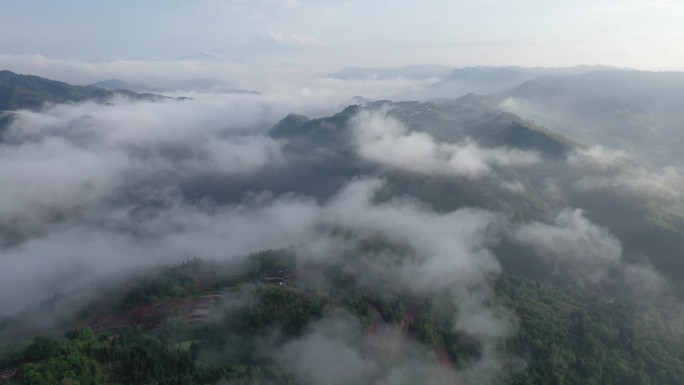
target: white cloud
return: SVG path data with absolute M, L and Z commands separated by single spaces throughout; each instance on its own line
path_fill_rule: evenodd
M 600 190 L 611 190 L 619 194 L 650 196 L 664 198 L 677 198 L 681 196 L 681 189 L 684 184 L 684 176 L 679 168 L 673 167 L 667 167 L 661 170 L 634 169 L 611 176 L 587 176 L 583 177 L 576 183 L 576 187 L 583 190 L 593 191 Z
M 400 122 L 388 116 L 387 111 L 361 111 L 351 123 L 357 142 L 359 154 L 365 159 L 391 167 L 410 171 L 429 174 L 477 178 L 488 175 L 494 166 L 523 167 L 537 163 L 540 159 L 536 153 L 512 149 L 498 148 L 493 149 L 480 147 L 473 141 L 465 141 L 458 144 L 440 143 L 427 133 L 410 131 Z
M 258 36 L 257 39 L 262 40 L 268 41 L 274 43 L 286 45 L 301 46 L 319 46 L 323 44 L 320 40 L 314 37 L 294 34 L 286 34 L 282 32 L 276 31 L 271 30 Z
M 653 197 L 663 199 L 674 199 L 681 196 L 681 191 L 684 186 L 684 175 L 679 167 L 652 168 L 641 166 L 631 161 L 623 151 L 610 150 L 599 146 L 575 151 L 568 156 L 568 164 L 574 171 L 578 172 L 578 180 L 573 184 L 575 188 L 585 191 L 610 191 L 619 196 L 628 196 Z
M 590 283 L 595 283 L 604 279 L 610 268 L 617 266 L 621 263 L 622 247 L 618 239 L 607 229 L 599 226 L 588 220 L 582 210 L 566 208 L 555 217 L 554 224 L 547 224 L 536 222 L 521 226 L 514 231 L 514 239 L 523 244 L 531 246 L 538 256 L 554 264 L 565 273 L 580 279 L 585 279 Z
M 626 165 L 629 161 L 626 155 L 623 151 L 610 150 L 600 146 L 594 146 L 592 147 L 578 150 L 573 152 L 568 155 L 568 162 L 570 166 L 578 168 L 588 168 L 601 171 L 605 171 L 618 168 Z
M 421 203 L 411 200 L 397 199 L 381 204 L 373 204 L 374 197 L 384 184 L 378 179 L 362 179 L 349 184 L 326 206 L 324 217 L 330 223 L 353 229 L 361 234 L 382 234 L 391 241 L 410 245 L 419 258 L 415 260 L 408 258 L 388 266 L 381 263 L 375 266 L 372 259 L 363 268 L 385 278 L 385 282 L 394 282 L 401 287 L 407 287 L 420 292 L 458 288 L 462 290 L 479 285 L 489 274 L 498 274 L 500 268 L 493 254 L 487 248 L 497 242 L 496 225 L 500 219 L 493 213 L 476 209 L 463 209 L 449 213 L 439 214 L 425 208 Z M 383 262 L 382 257 L 376 261 Z
M 18 229 L 40 226 L 48 217 L 98 203 L 122 184 L 122 173 L 133 165 L 126 155 L 116 151 L 105 150 L 94 152 L 74 145 L 60 138 L 49 138 L 39 143 L 28 143 L 22 146 L 12 146 L 0 145 L 0 177 L 3 181 L 4 188 L 0 190 L 0 217 L 4 223 L 15 221 Z
M 262 125 L 263 109 L 261 105 L 247 100 L 236 100 L 226 106 L 225 99 L 161 103 L 134 103 L 123 101 L 116 105 L 81 104 L 77 106 L 59 105 L 48 108 L 41 112 L 18 111 L 12 123 L 5 130 L 0 148 L 0 174 L 6 187 L 0 190 L 0 217 L 3 223 L 13 222 L 16 231 L 36 231 L 45 227 L 50 218 L 58 218 L 76 210 L 92 209 L 115 197 L 122 189 L 133 181 L 171 177 L 180 180 L 191 175 L 211 173 L 219 177 L 249 174 L 265 167 L 275 167 L 282 164 L 281 144 L 267 136 L 254 131 L 254 125 Z
M 629 13 L 635 12 L 671 10 L 681 9 L 684 4 L 681 0 L 635 0 L 631 1 L 622 1 L 618 2 L 610 1 L 604 1 L 602 5 L 601 2 L 597 2 L 597 5 L 579 8 L 577 11 L 589 13 L 611 13 L 613 14 L 622 12 Z
M 516 193 L 522 193 L 526 190 L 525 186 L 522 182 L 518 180 L 513 180 L 515 181 L 509 182 L 505 181 L 501 183 L 501 187 L 509 191 Z
M 271 354 L 279 361 L 293 368 L 306 385 L 333 383 L 343 385 L 366 383 L 390 385 L 420 382 L 427 385 L 448 384 L 463 384 L 458 374 L 439 365 L 426 348 L 412 342 L 398 331 L 387 330 L 380 336 L 373 336 L 382 339 L 383 346 L 382 350 L 373 347 L 364 336 L 368 332 L 361 327 L 356 318 L 341 312 L 336 312 L 315 323 L 300 337 L 274 350 Z M 391 350 L 388 346 L 396 347 Z

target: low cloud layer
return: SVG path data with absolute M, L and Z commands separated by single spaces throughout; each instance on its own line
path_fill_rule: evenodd
M 180 179 L 204 173 L 226 176 L 253 172 L 267 166 L 274 167 L 282 161 L 280 144 L 253 128 L 261 123 L 257 117 L 260 112 L 257 106 L 226 106 L 204 102 L 150 103 L 133 104 L 124 102 L 113 106 L 86 104 L 78 106 L 56 106 L 39 113 L 20 111 L 12 123 L 3 134 L 0 155 L 3 164 L 0 173 L 8 186 L 0 192 L 0 217 L 4 226 L 13 221 L 20 227 L 39 226 L 54 216 L 69 215 L 73 210 L 95 210 L 128 188 L 132 181 L 163 178 Z
M 388 329 L 377 335 L 369 337 L 356 318 L 342 312 L 334 312 L 311 326 L 303 336 L 287 343 L 273 353 L 277 361 L 292 367 L 305 384 L 317 384 L 334 383 L 342 385 L 371 383 L 386 385 L 414 384 L 418 382 L 430 385 L 435 384 L 463 384 L 459 374 L 438 364 L 431 351 L 411 341 L 398 330 Z
M 568 156 L 568 163 L 571 168 L 582 172 L 582 175 L 575 184 L 576 188 L 587 191 L 611 191 L 623 195 L 671 199 L 680 197 L 682 188 L 684 184 L 684 176 L 678 167 L 648 168 L 638 165 L 629 159 L 623 151 L 610 150 L 600 146 L 597 146 L 576 151 Z
M 307 162 L 289 151 L 287 138 L 275 140 L 267 132 L 274 123 L 291 111 L 321 113 L 345 102 L 328 92 L 305 88 L 282 99 L 273 94 L 251 95 L 195 95 L 195 100 L 149 103 L 114 100 L 111 105 L 89 104 L 47 106 L 39 112 L 19 111 L 3 133 L 0 145 L 0 177 L 6 187 L 0 190 L 0 294 L 0 315 L 10 315 L 56 293 L 74 293 L 117 274 L 158 264 L 170 264 L 191 258 L 238 259 L 250 253 L 267 249 L 289 249 L 297 255 L 299 264 L 327 267 L 353 277 L 355 284 L 372 291 L 425 298 L 444 294 L 457 311 L 450 315 L 451 330 L 477 338 L 482 352 L 462 369 L 462 376 L 487 383 L 511 360 L 500 352 L 500 342 L 517 330 L 515 314 L 495 303 L 494 285 L 502 269 L 493 251 L 503 238 L 510 239 L 564 275 L 596 286 L 620 278 L 637 297 L 650 298 L 667 291 L 667 280 L 650 267 L 624 262 L 622 244 L 611 230 L 589 220 L 585 210 L 566 208 L 549 221 L 513 221 L 504 214 L 478 208 L 438 209 L 412 196 L 388 196 L 389 183 L 381 177 L 360 174 L 343 177 L 329 195 L 314 197 L 290 187 L 290 173 Z M 362 111 L 350 121 L 354 152 L 368 163 L 395 171 L 478 183 L 490 177 L 493 187 L 523 195 L 536 186 L 520 171 L 542 166 L 542 155 L 533 152 L 483 146 L 470 139 L 457 143 L 441 143 L 427 133 L 412 131 L 384 110 Z M 411 361 L 387 364 L 366 354 L 360 324 L 346 314 L 336 313 L 311 326 L 299 337 L 268 357 L 288 365 L 311 384 L 324 382 L 331 374 L 323 369 L 333 362 L 340 383 L 368 382 L 392 385 L 427 372 L 434 383 L 461 380 L 434 362 L 428 351 L 395 332 L 387 337 L 410 352 Z M 561 162 L 577 180 L 568 177 L 561 182 L 580 190 L 627 189 L 637 194 L 679 186 L 678 170 L 665 171 L 662 177 L 631 166 L 623 154 L 598 147 L 577 151 Z M 338 82 L 344 88 L 348 82 L 325 78 L 318 85 Z M 362 248 L 373 241 L 384 247 Z
M 498 148 L 493 149 L 480 147 L 473 140 L 455 144 L 437 142 L 431 135 L 423 132 L 410 131 L 400 122 L 388 116 L 386 111 L 372 112 L 362 111 L 354 120 L 352 124 L 358 145 L 358 152 L 365 159 L 393 168 L 427 174 L 473 178 L 485 177 L 495 166 L 520 167 L 529 166 L 539 162 L 541 158 L 536 153 L 510 149 Z
M 400 73 L 388 78 L 339 79 L 324 74 L 339 68 L 315 69 L 285 60 L 232 59 L 214 58 L 208 54 L 200 53 L 196 57 L 163 59 L 130 58 L 126 59 L 85 61 L 48 58 L 42 55 L 16 55 L 0 54 L 0 68 L 23 74 L 30 74 L 78 85 L 86 85 L 110 79 L 119 79 L 128 83 L 142 85 L 162 93 L 182 96 L 201 97 L 193 93 L 193 85 L 215 85 L 210 91 L 221 92 L 244 90 L 261 92 L 274 106 L 289 102 L 293 108 L 281 116 L 293 111 L 308 114 L 312 111 L 325 114 L 336 112 L 345 107 L 354 96 L 361 96 L 372 99 L 387 99 L 426 98 L 431 96 L 430 86 L 439 80 L 435 78 L 415 79 Z M 277 45 L 283 51 L 291 50 L 294 43 L 302 49 L 319 46 L 301 43 L 316 42 L 311 38 L 272 32 L 256 40 L 263 44 Z
M 532 247 L 539 257 L 546 259 L 564 272 L 573 271 L 577 278 L 583 277 L 591 283 L 595 283 L 605 278 L 608 269 L 621 261 L 622 247 L 620 243 L 608 230 L 590 222 L 582 210 L 567 208 L 557 215 L 553 224 L 531 223 L 522 226 L 515 231 L 514 237 L 517 241 Z
M 448 213 L 436 213 L 417 200 L 399 198 L 380 203 L 374 203 L 375 195 L 383 186 L 381 179 L 359 179 L 348 185 L 324 207 L 323 216 L 330 224 L 351 228 L 363 237 L 373 234 L 382 234 L 392 243 L 409 245 L 418 257 L 392 261 L 383 259 L 383 255 L 371 256 L 359 266 L 360 270 L 356 274 L 360 276 L 366 273 L 377 274 L 388 284 L 395 282 L 398 288 L 407 288 L 414 292 L 427 293 L 444 290 L 456 286 L 462 290 L 479 285 L 490 274 L 498 274 L 500 270 L 498 263 L 488 247 L 498 242 L 497 227 L 500 218 L 491 212 L 474 209 L 464 209 Z
M 0 224 L 3 236 L 0 307 L 3 315 L 12 314 L 56 293 L 72 293 L 124 272 L 160 263 L 174 263 L 190 258 L 237 258 L 259 250 L 289 248 L 301 256 L 301 263 L 311 263 L 343 269 L 365 287 L 423 296 L 449 291 L 454 305 L 464 310 L 452 315 L 453 329 L 484 339 L 485 349 L 482 359 L 472 365 L 478 374 L 500 365 L 494 344 L 516 329 L 509 313 L 492 305 L 494 279 L 502 271 L 490 248 L 497 244 L 503 218 L 491 212 L 472 208 L 440 213 L 410 196 L 378 200 L 386 182 L 379 178 L 359 176 L 348 181 L 337 193 L 323 202 L 295 192 L 274 195 L 265 186 L 222 203 L 207 199 L 190 199 L 187 195 L 195 179 L 208 181 L 229 190 L 257 174 L 276 175 L 278 169 L 291 166 L 283 142 L 277 142 L 265 134 L 270 114 L 263 118 L 264 106 L 248 95 L 247 100 L 211 99 L 153 104 L 118 101 L 111 105 L 52 106 L 40 112 L 20 111 L 5 132 L 0 146 L 1 174 L 9 187 L 0 193 Z M 361 242 L 376 235 L 404 251 L 397 253 L 391 250 L 365 255 L 351 264 L 347 259 Z M 422 371 L 434 370 L 434 365 L 425 360 Z M 388 373 L 390 383 L 401 373 Z M 338 345 L 338 336 L 327 342 Z M 473 151 L 487 153 L 473 145 Z M 357 353 L 352 348 L 350 362 Z
M 552 273 L 568 279 L 575 284 L 591 287 L 605 287 L 616 284 L 626 296 L 647 301 L 662 300 L 667 296 L 669 290 L 667 279 L 650 265 L 629 262 L 624 259 L 622 243 L 610 230 L 591 221 L 586 216 L 586 212 L 580 209 L 565 208 L 555 218 L 553 223 L 532 222 L 515 227 L 512 232 L 512 238 L 517 242 L 531 248 L 538 258 L 552 268 Z

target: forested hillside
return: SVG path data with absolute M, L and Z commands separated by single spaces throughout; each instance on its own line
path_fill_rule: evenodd
M 39 337 L 4 346 L 2 366 L 3 383 L 42 384 L 62 383 L 99 384 L 111 383 L 144 384 L 154 383 L 207 384 L 221 380 L 265 383 L 304 384 L 309 382 L 297 376 L 288 358 L 278 357 L 280 351 L 299 344 L 319 344 L 347 342 L 345 346 L 376 365 L 370 372 L 343 373 L 331 383 L 364 383 L 388 376 L 403 365 L 421 365 L 444 374 L 443 380 L 453 383 L 481 383 L 481 374 L 468 371 L 468 364 L 490 354 L 485 343 L 474 336 L 457 332 L 450 327 L 450 312 L 459 310 L 449 304 L 448 291 L 427 300 L 416 296 L 390 295 L 369 291 L 337 271 L 299 270 L 296 277 L 268 282 L 262 272 L 288 268 L 287 252 L 266 252 L 249 256 L 251 269 L 239 273 L 222 263 L 194 260 L 127 284 L 122 291 L 108 293 L 85 307 L 76 321 L 63 324 L 67 328 L 62 337 Z M 684 378 L 683 349 L 675 346 L 652 325 L 641 324 L 634 318 L 635 305 L 621 301 L 609 300 L 576 290 L 562 290 L 505 274 L 496 281 L 495 303 L 510 310 L 517 329 L 515 334 L 500 342 L 502 371 L 494 382 L 504 384 L 676 384 Z M 123 324 L 107 326 L 106 320 L 124 316 L 132 310 L 144 314 Z M 156 314 L 154 309 L 164 302 L 194 297 L 196 302 L 189 307 L 180 302 Z M 8 320 L 0 332 L 5 338 L 17 333 L 18 321 Z M 326 289 L 321 291 L 316 280 L 326 279 Z M 323 332 L 315 329 L 333 321 Z M 201 302 L 208 296 L 214 296 L 210 302 Z
M 3 115 L 0 136 L 1 174 L 7 181 L 0 197 L 0 246 L 4 256 L 0 277 L 0 384 L 416 384 L 520 385 L 565 384 L 680 384 L 684 379 L 683 281 L 684 273 L 684 178 L 679 170 L 629 156 L 626 149 L 534 121 L 528 110 L 513 111 L 513 98 L 532 100 L 539 87 L 549 93 L 534 103 L 580 100 L 597 95 L 582 79 L 613 78 L 593 73 L 541 75 L 505 93 L 423 101 L 370 101 L 363 98 L 324 117 L 274 112 L 261 103 L 262 95 L 205 97 L 177 104 L 141 99 L 103 104 L 110 92 L 12 74 L 11 113 Z M 599 82 L 606 94 L 621 92 Z M 607 116 L 626 109 L 600 109 Z M 528 78 L 529 71 L 506 74 Z
M 104 103 L 116 96 L 126 97 L 135 100 L 154 100 L 159 101 L 165 99 L 162 95 L 148 94 L 140 94 L 123 89 L 114 91 L 94 86 L 75 86 L 62 82 L 42 78 L 37 76 L 17 74 L 3 69 L 0 73 L 0 111 L 25 109 L 32 110 L 38 109 L 47 103 L 76 103 L 90 101 Z

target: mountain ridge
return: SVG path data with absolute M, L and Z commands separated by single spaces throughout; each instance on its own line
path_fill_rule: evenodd
M 182 98 L 172 98 L 160 95 L 145 93 L 137 93 L 126 89 L 113 91 L 93 86 L 78 86 L 59 81 L 48 79 L 33 75 L 24 75 L 5 70 L 0 70 L 0 111 L 10 111 L 24 109 L 37 110 L 47 103 L 79 103 L 89 101 L 104 103 L 116 96 L 123 96 L 134 100 L 145 101 L 182 100 Z

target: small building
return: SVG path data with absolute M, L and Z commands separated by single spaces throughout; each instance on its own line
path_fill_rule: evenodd
M 270 283 L 281 285 L 284 285 L 293 280 L 296 279 L 296 274 L 294 271 L 287 269 L 270 269 L 262 272 L 260 275 L 261 280 L 265 282 Z

